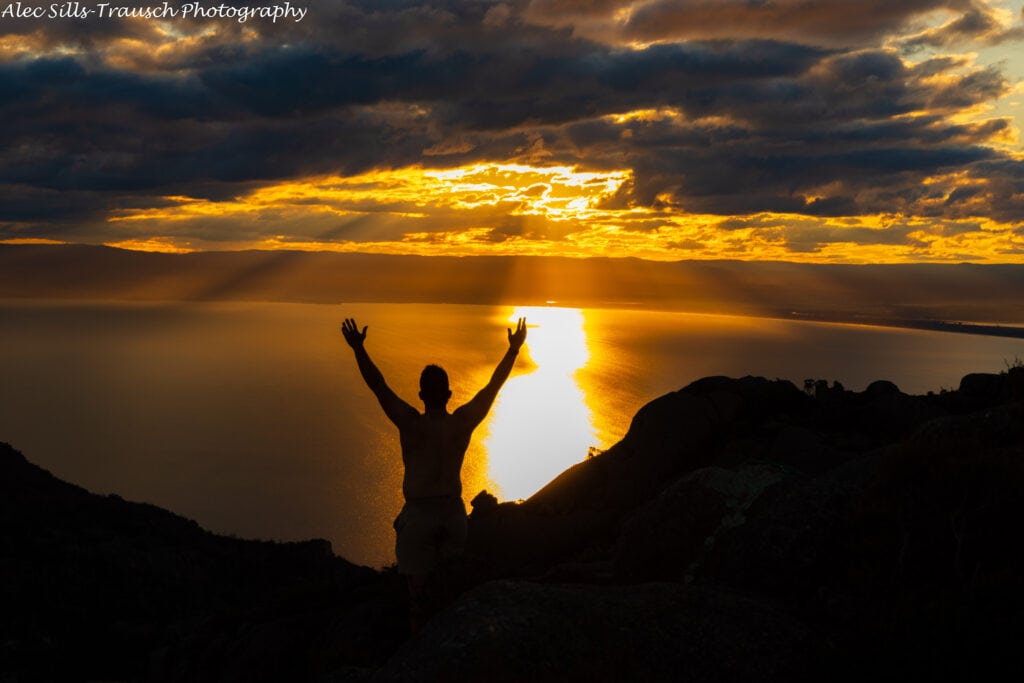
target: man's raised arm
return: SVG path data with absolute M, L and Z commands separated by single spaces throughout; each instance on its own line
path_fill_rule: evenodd
M 488 384 L 482 389 L 467 403 L 459 408 L 456 412 L 467 417 L 475 424 L 481 422 L 486 415 L 494 401 L 498 392 L 508 378 L 513 367 L 519 351 L 525 341 L 526 335 L 526 318 L 519 318 L 515 332 L 508 328 L 508 336 L 509 348 L 495 369 Z
M 368 326 L 364 326 L 361 333 L 354 319 L 346 318 L 343 323 L 341 329 L 345 339 L 354 352 L 358 367 L 364 380 L 375 395 L 388 418 L 397 425 L 402 421 L 418 414 L 415 409 L 397 396 L 386 383 L 383 375 L 370 358 L 364 346 Z

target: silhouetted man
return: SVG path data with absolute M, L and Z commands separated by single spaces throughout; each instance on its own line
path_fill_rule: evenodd
M 526 337 L 526 320 L 520 317 L 515 332 L 508 330 L 508 350 L 495 369 L 488 384 L 464 405 L 449 413 L 446 406 L 451 396 L 447 373 L 438 365 L 427 365 L 421 373 L 419 396 L 426 408 L 423 413 L 399 398 L 386 383 L 382 374 L 372 361 L 364 347 L 367 326 L 360 331 L 354 319 L 346 319 L 341 326 L 345 339 L 353 349 L 361 375 L 376 397 L 387 416 L 398 427 L 404 468 L 403 491 L 406 503 L 394 524 L 396 531 L 396 550 L 399 572 L 408 578 L 413 626 L 417 628 L 424 618 L 422 600 L 428 577 L 438 562 L 461 554 L 465 544 L 467 527 L 460 474 L 463 461 L 473 431 L 486 416 L 498 392 L 508 377 Z

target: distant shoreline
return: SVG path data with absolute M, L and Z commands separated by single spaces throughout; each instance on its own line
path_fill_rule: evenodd
M 787 316 L 776 316 L 780 319 L 841 324 L 853 324 L 874 327 L 885 327 L 989 336 L 1024 339 L 1024 327 L 956 321 L 933 320 L 856 318 L 852 319 L 812 314 L 793 313 Z
M 655 262 L 632 258 L 503 257 L 499 256 L 460 257 L 296 252 L 197 252 L 189 254 L 162 254 L 83 245 L 0 245 L 0 299 L 17 298 L 92 301 L 265 301 L 337 304 L 343 302 L 520 305 L 673 311 L 863 325 L 1024 339 L 1024 264 L 810 264 L 786 262 L 702 261 Z
M 295 304 L 341 306 L 349 304 L 489 306 L 527 306 L 603 310 L 629 310 L 699 315 L 715 315 L 790 321 L 929 331 L 989 336 L 1024 340 L 1024 326 L 929 319 L 889 318 L 866 316 L 841 316 L 813 312 L 783 311 L 718 311 L 684 308 L 670 305 L 656 306 L 642 302 L 611 302 L 585 303 L 569 301 L 532 302 L 418 301 L 388 301 L 356 299 L 336 302 L 254 299 L 179 300 L 55 297 L 0 296 L 0 305 L 30 306 L 35 304 L 48 305 L 170 305 L 193 304 Z

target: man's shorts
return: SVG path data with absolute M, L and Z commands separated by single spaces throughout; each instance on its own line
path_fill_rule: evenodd
M 424 575 L 429 573 L 439 562 L 462 554 L 465 546 L 467 531 L 467 521 L 465 508 L 460 496 L 453 495 L 419 499 L 407 500 L 401 512 L 394 522 L 396 533 L 396 550 L 399 572 L 406 575 Z

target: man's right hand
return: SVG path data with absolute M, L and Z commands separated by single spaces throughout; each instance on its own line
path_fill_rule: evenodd
M 362 348 L 366 337 L 368 326 L 364 326 L 361 333 L 354 319 L 346 318 L 342 324 L 341 330 L 347 343 L 354 349 Z
M 518 320 L 515 332 L 508 328 L 508 338 L 510 349 L 518 352 L 525 341 L 526 337 L 526 320 L 524 316 Z

